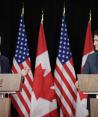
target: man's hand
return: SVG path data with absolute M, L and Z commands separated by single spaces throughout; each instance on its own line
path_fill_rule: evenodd
M 26 67 L 24 69 L 23 68 L 21 73 L 24 78 L 28 73 L 30 69 Z

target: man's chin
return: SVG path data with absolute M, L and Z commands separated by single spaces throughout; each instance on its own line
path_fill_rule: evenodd
M 98 51 L 98 47 L 96 47 L 95 50 Z

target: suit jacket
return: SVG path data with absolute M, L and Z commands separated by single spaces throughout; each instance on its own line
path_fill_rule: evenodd
M 1 67 L 0 72 L 3 73 L 7 73 L 11 72 L 10 67 L 9 59 L 6 57 L 2 55 L 0 57 L 0 69 Z
M 88 56 L 85 64 L 82 72 L 84 74 L 98 74 L 98 51 L 96 51 L 96 52 L 89 55 Z
M 82 73 L 85 74 L 98 74 L 98 51 L 96 51 L 96 52 L 89 55 L 88 55 L 85 65 L 84 65 Z M 90 94 L 89 93 L 87 103 L 87 107 L 90 113 L 90 98 L 96 98 L 96 95 Z
M 9 60 L 8 58 L 2 55 L 0 57 L 0 64 L 1 68 L 0 72 L 3 73 L 11 73 L 10 65 Z M 11 117 L 18 117 L 18 114 L 15 108 L 11 102 Z

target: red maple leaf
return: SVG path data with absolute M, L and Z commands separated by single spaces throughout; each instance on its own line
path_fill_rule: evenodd
M 52 74 L 50 73 L 44 77 L 44 74 L 45 70 L 43 69 L 42 68 L 40 64 L 36 69 L 35 72 L 33 84 L 33 90 L 37 99 L 40 98 L 40 97 L 48 100 L 51 101 L 55 98 L 55 94 L 53 89 L 51 89 L 52 85 L 53 87 L 54 85 L 52 77 Z

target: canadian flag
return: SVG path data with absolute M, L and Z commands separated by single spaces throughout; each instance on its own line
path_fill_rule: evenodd
M 54 90 L 54 83 L 50 65 L 48 53 L 46 43 L 45 36 L 44 32 L 43 23 L 41 22 L 38 41 L 37 53 L 35 67 L 34 79 L 33 84 L 33 88 L 31 102 L 31 109 L 30 116 L 33 117 L 58 117 L 57 107 L 56 96 Z
M 88 55 L 94 52 L 94 48 L 93 43 L 91 29 L 91 24 L 89 20 L 87 28 L 85 41 L 84 46 L 83 55 L 82 59 L 81 72 L 82 70 L 82 69 L 86 61 Z M 89 114 L 87 108 L 87 95 L 82 92 L 78 91 L 77 96 L 77 102 L 76 113 L 76 117 L 85 117 L 89 116 Z

